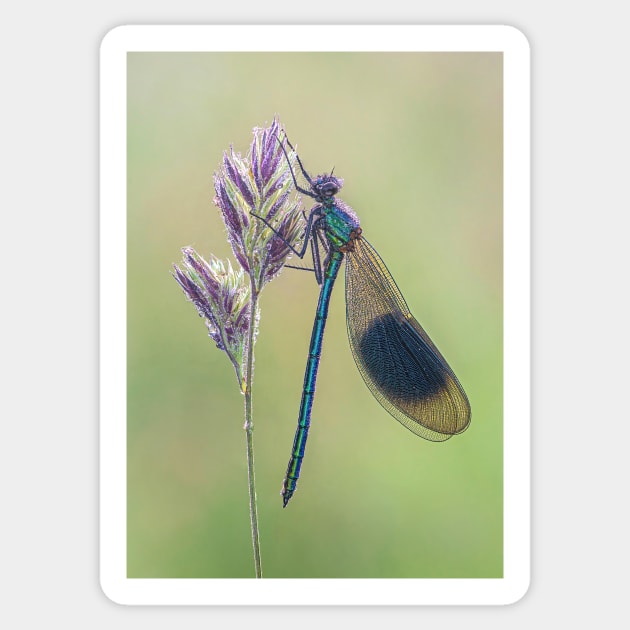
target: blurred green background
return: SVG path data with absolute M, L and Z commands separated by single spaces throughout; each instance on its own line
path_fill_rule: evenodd
M 229 361 L 208 338 L 204 324 L 169 273 L 183 246 L 192 245 L 201 255 L 231 256 L 219 212 L 213 205 L 213 175 L 229 145 L 246 154 L 254 126 L 266 126 L 277 113 L 311 174 L 331 170 L 346 181 L 341 197 L 357 211 L 366 236 L 381 254 L 415 315 L 452 366 L 472 402 L 472 424 L 465 433 L 440 444 L 419 439 L 388 415 L 369 393 L 354 364 L 346 336 L 343 272 L 332 298 L 308 446 L 298 491 L 287 509 L 282 509 L 280 491 L 293 439 L 318 288 L 312 275 L 287 269 L 263 291 L 254 386 L 255 457 L 264 577 L 502 577 L 503 571 L 502 264 L 502 55 L 493 53 L 129 53 L 128 64 L 128 577 L 254 577 L 248 507 L 242 399 Z

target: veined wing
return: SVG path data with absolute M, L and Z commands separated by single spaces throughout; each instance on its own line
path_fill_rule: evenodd
M 390 273 L 379 255 L 364 238 L 354 240 L 354 250 L 346 254 L 346 291 L 347 327 L 351 349 L 357 366 L 369 389 L 383 407 L 401 423 L 415 434 L 432 441 L 443 441 L 455 434 L 463 432 L 469 426 L 471 413 L 469 401 L 454 373 L 421 326 L 413 316 Z

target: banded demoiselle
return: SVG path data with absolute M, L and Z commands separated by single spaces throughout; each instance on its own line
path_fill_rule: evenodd
M 443 441 L 464 431 L 470 423 L 471 411 L 467 396 L 449 365 L 410 311 L 400 291 L 382 259 L 363 235 L 357 215 L 349 206 L 336 197 L 344 181 L 330 173 L 311 178 L 295 152 L 300 170 L 308 188 L 299 185 L 292 167 L 291 172 L 296 189 L 316 202 L 308 214 L 302 249 L 298 251 L 287 243 L 298 257 L 303 258 L 310 244 L 313 261 L 313 268 L 320 292 L 309 349 L 298 421 L 293 447 L 281 493 L 285 508 L 296 489 L 305 452 L 330 297 L 342 262 L 346 258 L 346 316 L 348 337 L 355 362 L 368 388 L 381 405 L 404 426 L 415 434 L 431 441 Z

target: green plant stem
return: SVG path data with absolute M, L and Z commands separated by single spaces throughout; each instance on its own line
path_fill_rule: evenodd
M 258 523 L 257 504 L 255 485 L 254 458 L 253 435 L 252 406 L 253 361 L 254 347 L 254 335 L 256 324 L 256 315 L 258 296 L 252 279 L 252 287 L 250 305 L 251 311 L 248 335 L 246 380 L 244 393 L 245 399 L 245 423 L 248 475 L 250 517 L 256 579 L 261 578 L 262 574 Z

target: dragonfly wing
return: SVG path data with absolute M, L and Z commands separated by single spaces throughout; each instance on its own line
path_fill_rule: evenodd
M 470 422 L 470 405 L 466 395 L 450 367 L 411 312 L 391 275 L 379 255 L 364 238 L 355 240 L 354 251 L 348 252 L 346 259 L 346 301 L 348 334 L 351 348 L 357 367 L 371 392 L 385 409 L 413 433 L 432 441 L 442 441 L 465 430 Z

